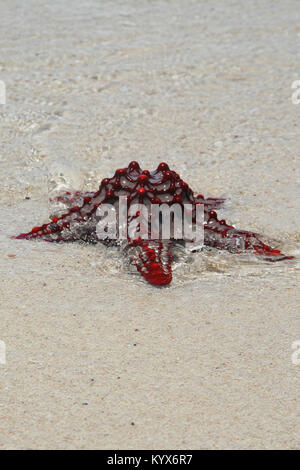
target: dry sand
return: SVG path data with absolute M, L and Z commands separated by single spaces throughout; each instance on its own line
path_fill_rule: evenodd
M 291 83 L 299 77 L 299 1 L 187 1 L 80 1 L 64 2 L 1 0 L 0 77 L 7 85 L 7 105 L 0 105 L 1 133 L 0 168 L 1 271 L 0 288 L 0 339 L 7 344 L 7 364 L 0 366 L 0 447 L 4 449 L 88 449 L 228 448 L 299 449 L 300 422 L 299 403 L 300 365 L 292 364 L 292 343 L 300 338 L 299 250 L 300 242 L 299 205 L 299 106 L 291 104 Z M 171 287 L 157 290 L 126 270 L 118 255 L 97 246 L 59 245 L 12 240 L 8 237 L 48 220 L 48 182 L 62 172 L 74 188 L 96 188 L 100 179 L 134 159 L 150 170 L 164 159 L 197 191 L 212 196 L 225 196 L 230 199 L 221 214 L 238 227 L 258 231 L 275 240 L 273 244 L 296 257 L 294 261 L 271 265 L 253 258 L 214 252 L 197 253 L 191 261 L 177 265 Z

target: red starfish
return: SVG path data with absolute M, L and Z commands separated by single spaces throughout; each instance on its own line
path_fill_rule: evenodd
M 30 232 L 17 235 L 16 239 L 42 239 L 47 241 L 64 242 L 80 240 L 95 243 L 101 241 L 107 243 L 116 241 L 111 239 L 101 240 L 97 237 L 96 227 L 99 220 L 96 213 L 99 206 L 103 204 L 112 204 L 118 210 L 119 196 L 126 196 L 130 208 L 134 204 L 144 204 L 148 207 L 152 204 L 170 204 L 178 203 L 182 208 L 184 204 L 191 204 L 193 209 L 193 224 L 195 220 L 195 210 L 197 205 L 202 205 L 204 209 L 204 245 L 227 250 L 233 253 L 250 252 L 259 255 L 271 261 L 283 260 L 292 258 L 265 244 L 252 232 L 235 229 L 232 225 L 228 225 L 225 220 L 218 220 L 215 210 L 223 203 L 225 199 L 210 198 L 206 199 L 201 195 L 195 196 L 190 188 L 175 171 L 171 171 L 166 163 L 161 163 L 154 172 L 142 171 L 137 162 L 132 161 L 127 168 L 117 169 L 113 177 L 103 179 L 97 192 L 93 193 L 68 193 L 56 199 L 64 201 L 69 207 L 68 212 L 58 217 L 53 217 L 51 222 L 34 228 Z M 118 243 L 128 254 L 131 262 L 149 283 L 159 286 L 170 284 L 172 277 L 172 246 L 179 240 L 164 240 L 158 236 L 154 239 L 147 240 L 140 237 L 128 238 L 123 242 Z M 181 243 L 189 241 L 182 238 Z M 130 218 L 127 212 L 127 220 Z

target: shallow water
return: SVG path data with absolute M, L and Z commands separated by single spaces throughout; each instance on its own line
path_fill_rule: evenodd
M 185 284 L 190 281 L 195 281 L 200 277 L 220 274 L 228 276 L 237 276 L 241 277 L 256 276 L 263 278 L 269 275 L 291 274 L 299 271 L 300 242 L 272 240 L 262 236 L 261 239 L 265 242 L 296 258 L 288 261 L 271 263 L 251 254 L 240 254 L 236 255 L 208 247 L 203 247 L 203 249 L 195 253 L 191 253 L 188 249 L 177 243 L 173 249 L 173 258 L 174 286 Z M 34 183 L 44 190 L 44 197 L 48 199 L 49 214 L 58 216 L 68 211 L 67 206 L 61 201 L 57 202 L 56 197 L 68 192 L 92 190 L 96 191 L 100 183 L 94 172 L 87 172 L 81 171 L 79 166 L 67 159 L 53 158 L 49 166 L 43 164 L 38 168 L 27 166 L 27 173 L 15 171 L 11 176 L 9 183 L 11 187 L 17 187 L 24 193 L 28 187 L 30 195 L 35 188 Z M 95 260 L 91 262 L 93 267 L 97 267 L 100 273 L 107 275 L 125 275 L 127 271 L 138 276 L 136 268 L 128 263 L 128 259 L 123 258 L 121 251 L 118 247 L 111 247 L 102 246 L 100 242 L 95 249 Z M 48 221 L 38 220 L 35 225 Z M 228 206 L 225 202 L 225 212 Z

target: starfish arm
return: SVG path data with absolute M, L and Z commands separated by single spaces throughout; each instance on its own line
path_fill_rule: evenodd
M 208 210 L 219 209 L 220 207 L 226 200 L 225 198 L 203 198 L 205 197 L 201 194 L 200 194 L 195 197 L 195 203 L 198 204 L 204 204 L 205 208 L 205 210 Z
M 61 203 L 68 208 L 70 208 L 75 205 L 80 206 L 83 204 L 84 198 L 91 197 L 93 197 L 94 193 L 92 192 L 85 192 L 79 191 L 71 192 L 67 191 L 67 192 L 62 193 L 50 198 L 50 203 Z
M 213 211 L 207 211 L 205 214 L 204 237 L 204 245 L 215 247 L 219 249 L 227 250 L 233 253 L 240 253 L 251 252 L 256 255 L 262 256 L 269 261 L 279 261 L 294 258 L 291 256 L 287 256 L 279 251 L 264 243 L 259 239 L 256 233 L 249 231 L 235 229 L 233 226 L 227 224 L 224 219 L 220 220 L 217 217 L 216 213 Z
M 51 242 L 71 242 L 81 240 L 92 242 L 95 241 L 96 235 L 96 230 L 95 211 L 99 204 L 90 204 L 98 198 L 98 193 L 85 193 L 90 195 L 89 196 L 76 192 L 76 196 L 67 193 L 63 195 L 56 198 L 65 198 L 64 203 L 70 205 L 72 204 L 71 199 L 79 202 L 79 198 L 81 198 L 80 205 L 72 205 L 67 212 L 59 216 L 54 216 L 51 221 L 40 226 L 33 227 L 32 230 L 26 233 L 22 233 L 12 238 L 19 239 L 39 239 Z M 69 196 L 71 200 L 67 203 L 66 200 Z
M 172 271 L 171 267 L 172 261 L 172 254 L 171 252 L 172 242 L 168 240 L 147 240 L 137 239 L 129 242 L 126 249 L 128 253 L 131 264 L 135 265 L 137 270 L 151 285 L 162 286 L 170 284 L 172 277 Z

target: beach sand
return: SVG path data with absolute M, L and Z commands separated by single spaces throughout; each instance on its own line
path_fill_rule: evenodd
M 0 287 L 0 339 L 6 343 L 6 364 L 0 364 L 0 449 L 299 449 L 299 408 L 300 366 L 292 362 L 292 343 L 300 339 L 299 249 L 300 245 L 299 201 L 299 105 L 292 104 L 292 82 L 299 79 L 299 7 L 298 0 L 241 2 L 236 0 L 224 1 L 84 1 L 60 2 L 1 0 L 0 78 L 6 85 L 6 105 L 0 105 L 0 222 L 1 270 Z M 138 160 L 143 168 L 154 169 L 161 160 L 169 163 L 194 190 L 207 196 L 224 196 L 229 201 L 219 214 L 237 227 L 261 232 L 276 246 L 296 259 L 274 264 L 256 258 L 206 250 L 175 266 L 172 285 L 164 289 L 156 289 L 128 270 L 119 253 L 99 246 L 29 242 L 9 238 L 49 220 L 49 194 L 63 174 L 70 188 L 95 190 L 103 177 L 112 176 L 116 168 L 125 166 L 132 160 Z

